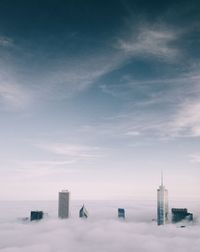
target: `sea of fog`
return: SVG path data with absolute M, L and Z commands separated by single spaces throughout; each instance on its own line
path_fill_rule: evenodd
M 143 201 L 135 200 L 130 201 L 71 201 L 71 215 L 69 219 L 60 221 L 57 217 L 57 201 L 0 201 L 0 252 L 86 252 L 158 252 L 173 252 L 177 251 L 184 252 L 200 252 L 200 224 L 198 220 L 200 219 L 200 203 L 195 201 L 179 202 L 171 202 L 171 207 L 187 207 L 189 211 L 194 213 L 195 221 L 190 224 L 188 223 L 170 224 L 158 227 L 153 219 L 156 219 L 156 202 L 144 200 Z M 48 214 L 48 217 L 38 222 L 25 222 L 20 219 L 24 217 L 29 217 L 31 210 L 42 210 Z M 84 220 L 78 218 L 79 210 L 84 202 L 85 206 L 89 213 L 89 218 Z M 125 208 L 126 212 L 126 217 L 125 221 L 117 219 L 117 207 Z M 181 225 L 186 225 L 186 228 L 180 228 Z

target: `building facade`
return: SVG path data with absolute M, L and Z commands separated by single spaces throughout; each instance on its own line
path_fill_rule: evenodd
M 192 221 L 193 219 L 193 214 L 188 212 L 189 211 L 185 208 L 173 208 L 171 209 L 172 215 L 172 222 L 175 223 L 179 222 L 183 220 Z
M 34 221 L 43 219 L 43 211 L 31 211 L 30 218 L 31 221 Z
M 125 218 L 125 209 L 121 208 L 118 208 L 118 218 Z
M 168 191 L 163 184 L 163 178 L 161 178 L 161 184 L 157 190 L 157 224 L 159 225 L 163 225 L 167 223 L 168 221 Z
M 70 198 L 70 192 L 66 190 L 62 190 L 64 191 L 59 192 L 59 196 L 58 209 L 58 217 L 62 219 L 68 218 L 70 214 L 70 208 L 69 204 Z

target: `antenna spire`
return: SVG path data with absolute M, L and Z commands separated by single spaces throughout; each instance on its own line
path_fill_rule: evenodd
M 163 187 L 163 169 L 161 172 L 161 184 Z

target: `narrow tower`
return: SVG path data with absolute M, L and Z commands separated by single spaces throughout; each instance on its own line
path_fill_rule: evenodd
M 163 173 L 161 173 L 161 184 L 157 190 L 157 224 L 160 225 L 165 225 L 168 220 L 168 191 L 163 184 Z
M 61 190 L 63 191 L 59 192 L 59 196 L 58 211 L 58 217 L 64 219 L 64 218 L 68 218 L 69 216 L 69 203 L 70 195 L 69 191 L 65 190 Z

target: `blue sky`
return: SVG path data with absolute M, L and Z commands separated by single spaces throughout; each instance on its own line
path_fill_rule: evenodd
M 149 1 L 75 1 L 0 1 L 0 117 L 1 123 L 0 140 L 0 167 L 1 175 L 0 182 L 3 189 L 0 193 L 0 199 L 56 199 L 58 190 L 65 188 L 70 190 L 75 199 L 130 199 L 135 197 L 154 198 L 155 190 L 160 181 L 160 171 L 164 172 L 166 185 L 172 198 L 198 198 L 200 194 L 198 179 L 200 172 L 200 152 L 199 148 L 200 126 L 199 42 L 200 36 L 199 10 L 200 6 L 197 1 L 169 1 L 165 2 Z

